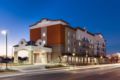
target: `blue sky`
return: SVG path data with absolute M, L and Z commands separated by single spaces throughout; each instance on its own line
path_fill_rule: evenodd
M 9 37 L 9 46 L 11 46 L 18 43 L 22 38 L 29 40 L 29 25 L 30 25 L 43 18 L 56 19 L 62 19 L 68 22 L 74 27 L 78 26 L 83 27 L 85 27 L 90 31 L 94 33 L 99 32 L 101 32 L 104 36 L 107 41 L 107 52 L 110 53 L 116 52 L 120 51 L 120 40 L 119 42 L 120 36 L 120 1 L 118 0 L 0 0 L 0 30 L 6 29 L 7 31 L 8 29 Z M 4 36 L 0 35 L 0 47 L 2 50 L 4 43 Z

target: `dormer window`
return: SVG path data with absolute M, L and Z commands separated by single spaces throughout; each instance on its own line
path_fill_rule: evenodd
M 21 44 L 24 44 L 23 40 L 22 42 L 21 40 Z
M 19 43 L 19 45 L 26 45 L 27 43 L 25 39 L 22 39 Z

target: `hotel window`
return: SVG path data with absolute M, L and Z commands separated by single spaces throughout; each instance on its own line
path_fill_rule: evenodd
M 73 52 L 76 52 L 76 49 L 74 47 Z
M 43 44 L 46 44 L 46 42 L 47 41 L 43 40 Z
M 93 44 L 93 40 L 91 40 L 91 44 Z
M 46 36 L 45 32 L 41 35 L 44 37 Z
M 81 46 L 81 42 L 79 42 L 79 46 Z
M 68 40 L 68 44 L 70 44 L 70 40 Z
M 68 46 L 68 51 L 69 53 L 70 49 Z
M 68 32 L 68 37 L 70 34 L 70 32 Z
M 73 38 L 75 38 L 75 34 L 73 34 Z
M 91 42 L 90 38 L 88 41 L 91 43 Z

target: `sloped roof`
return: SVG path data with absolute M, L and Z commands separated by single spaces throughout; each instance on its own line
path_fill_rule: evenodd
M 32 25 L 30 25 L 30 29 L 38 28 L 41 27 L 45 27 L 53 25 L 61 24 L 64 25 L 68 25 L 68 23 L 63 20 L 53 20 L 45 19 L 41 19 L 43 20 L 39 21 L 36 23 Z

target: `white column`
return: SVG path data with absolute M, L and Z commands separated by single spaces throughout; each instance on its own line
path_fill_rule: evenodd
M 41 63 L 46 64 L 47 62 L 47 55 L 46 54 L 48 53 L 45 52 L 40 54 L 42 55 L 40 56 L 41 58 Z
M 28 56 L 29 54 L 29 58 L 28 62 L 29 64 L 33 64 L 34 63 L 33 60 L 34 55 L 33 57 L 33 51 L 29 51 Z
M 17 65 L 18 61 L 18 52 L 16 50 L 14 53 L 14 63 L 16 63 Z

